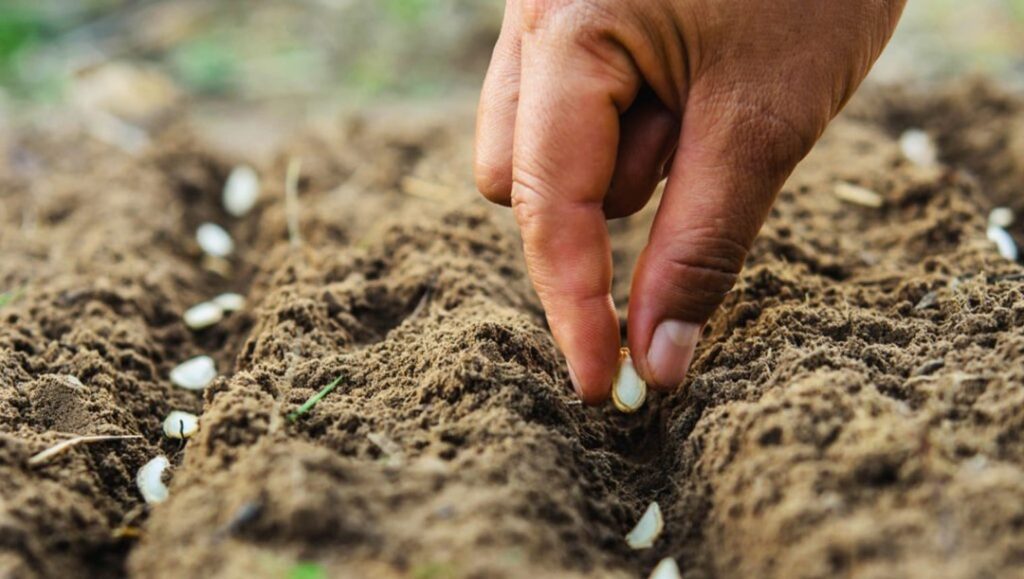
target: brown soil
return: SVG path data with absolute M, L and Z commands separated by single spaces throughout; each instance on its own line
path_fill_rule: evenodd
M 0 315 L 0 577 L 283 577 L 318 564 L 327 576 L 465 577 L 642 576 L 663 556 L 676 556 L 687 577 L 892 577 L 988 577 L 1014 574 L 1024 562 L 1024 269 L 1002 259 L 984 237 L 987 210 L 1005 203 L 1024 211 L 1024 102 L 975 83 L 930 96 L 876 91 L 861 98 L 833 127 L 787 185 L 735 291 L 708 327 L 687 387 L 630 416 L 577 404 L 524 272 L 511 216 L 474 198 L 468 175 L 470 117 L 465 111 L 382 107 L 295 141 L 264 174 L 264 195 L 253 215 L 235 221 L 219 209 L 219 189 L 234 160 L 212 154 L 180 127 L 169 129 L 142 158 L 133 158 L 74 133 L 27 131 L 4 137 L 0 184 L 0 286 L 18 294 Z M 630 268 L 644 241 L 651 211 L 611 224 L 616 246 L 616 300 L 624 312 Z M 228 289 L 247 294 L 248 307 L 211 330 L 193 334 L 179 320 L 184 308 Z M 135 487 L 135 470 L 161 452 L 174 463 L 170 501 L 146 510 Z M 948 168 L 931 172 L 903 162 L 895 138 L 910 125 L 934 132 Z M 177 363 L 201 352 L 214 356 L 223 375 L 202 395 L 173 388 L 166 376 Z M 241 250 L 229 263 L 204 262 L 192 236 L 196 224 L 211 219 L 231 229 Z M 622 539 L 651 499 L 666 511 L 666 531 L 652 550 L 632 553 Z M 302 158 L 300 247 L 289 243 L 283 199 L 284 168 L 291 157 Z M 41 465 L 28 465 L 29 457 L 65 438 L 63 434 L 142 434 L 145 438 L 80 445 Z M 161 420 L 172 408 L 202 412 L 200 432 L 183 447 L 161 436 Z M 887 199 L 881 210 L 843 204 L 831 192 L 838 179 L 870 186 Z M 294 422 L 286 415 L 338 376 L 341 385 Z

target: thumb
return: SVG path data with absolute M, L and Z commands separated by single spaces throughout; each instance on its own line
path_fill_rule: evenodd
M 634 273 L 629 311 L 629 341 L 638 370 L 652 386 L 668 390 L 683 383 L 704 324 L 734 285 L 749 248 L 766 217 L 779 188 L 820 133 L 815 124 L 790 122 L 782 111 L 767 104 L 756 90 L 728 98 L 703 98 L 696 86 L 687 103 L 679 146 L 648 242 Z

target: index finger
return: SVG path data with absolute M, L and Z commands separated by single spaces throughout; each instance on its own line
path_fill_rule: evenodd
M 521 87 L 514 142 L 512 203 L 522 234 L 529 273 L 545 309 L 551 331 L 565 355 L 576 391 L 586 403 L 595 404 L 607 398 L 617 364 L 620 342 L 619 327 L 610 292 L 612 277 L 611 248 L 602 205 L 615 167 L 619 131 L 619 116 L 635 96 L 639 82 L 628 56 L 615 44 L 584 46 L 555 25 L 528 30 L 523 37 Z

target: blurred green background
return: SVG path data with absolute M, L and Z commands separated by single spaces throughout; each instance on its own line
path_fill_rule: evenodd
M 0 98 L 9 101 L 59 102 L 66 98 L 77 75 L 107 61 L 143 62 L 164 74 L 185 92 L 198 98 L 261 101 L 280 99 L 373 98 L 380 95 L 425 96 L 442 94 L 453 86 L 474 86 L 478 84 L 499 26 L 503 2 L 497 0 L 0 0 Z M 1018 85 L 1024 73 L 1024 0 L 910 0 L 901 29 L 875 74 L 881 80 L 919 79 L 931 80 L 969 71 L 983 71 Z

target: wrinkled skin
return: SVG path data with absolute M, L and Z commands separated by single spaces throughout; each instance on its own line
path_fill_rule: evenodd
M 565 354 L 574 387 L 587 404 L 606 400 L 618 360 L 619 328 L 610 293 L 612 263 L 605 219 L 630 215 L 646 205 L 660 179 L 669 178 L 651 233 L 633 277 L 627 337 L 639 372 L 653 387 L 672 388 L 683 382 L 702 326 L 731 287 L 781 185 L 857 88 L 891 36 L 906 0 L 508 0 L 502 29 L 484 85 L 478 114 L 475 169 L 478 187 L 489 200 L 512 206 L 521 231 L 530 275 L 545 308 L 552 333 Z

